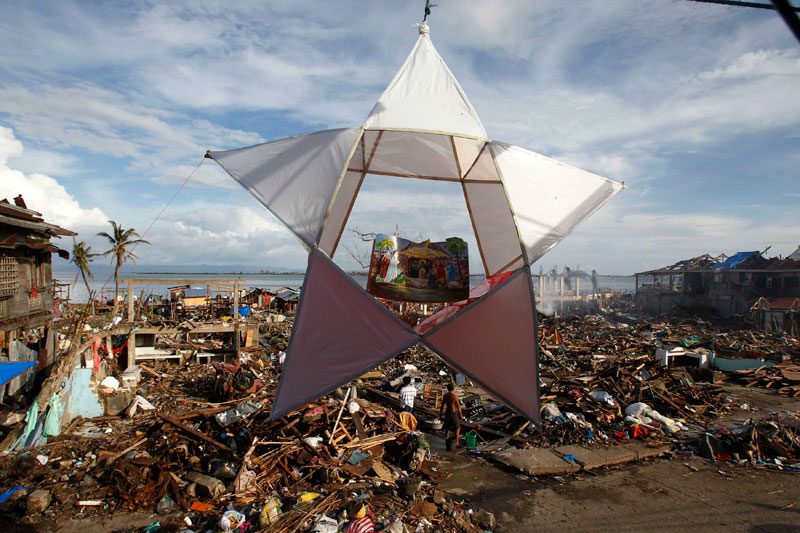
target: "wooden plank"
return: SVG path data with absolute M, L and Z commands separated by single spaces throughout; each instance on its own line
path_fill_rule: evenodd
M 121 451 L 113 455 L 107 459 L 107 464 L 110 465 L 118 459 L 131 451 L 132 451 L 142 444 L 147 441 L 147 438 L 143 438 Z
M 359 412 L 352 413 L 352 417 L 355 427 L 356 425 L 357 434 L 359 438 L 364 439 L 368 437 L 368 435 L 365 429 Z
M 231 452 L 230 448 L 209 437 L 203 433 L 193 428 L 189 427 L 174 419 L 158 411 L 156 415 L 163 420 L 186 432 L 191 434 L 215 446 L 220 449 Z

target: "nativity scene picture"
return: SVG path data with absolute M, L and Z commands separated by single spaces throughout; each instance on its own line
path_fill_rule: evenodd
M 461 238 L 451 237 L 442 242 L 433 242 L 429 240 L 419 243 L 391 235 L 379 234 L 375 238 L 371 256 L 367 290 L 373 295 L 380 298 L 416 302 L 444 302 L 465 300 L 469 294 L 469 267 L 467 243 Z

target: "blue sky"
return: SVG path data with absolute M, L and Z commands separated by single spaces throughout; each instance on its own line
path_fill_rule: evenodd
M 800 46 L 776 12 L 672 0 L 439 1 L 429 20 L 434 44 L 464 88 L 492 138 L 519 145 L 628 184 L 622 192 L 537 263 L 547 269 L 564 264 L 619 274 L 649 269 L 701 254 L 772 248 L 771 253 L 789 254 L 800 244 Z M 317 129 L 360 125 L 414 44 L 422 1 L 302 2 L 26 2 L 5 6 L 0 32 L 0 198 L 23 193 L 31 208 L 76 231 L 98 251 L 103 245 L 94 235 L 111 219 L 143 231 L 208 149 L 230 149 Z M 147 236 L 153 245 L 137 249 L 141 263 L 226 264 L 303 268 L 307 256 L 298 241 L 212 162 L 207 160 Z M 348 228 L 386 233 L 399 226 L 402 236 L 439 238 L 471 234 L 461 198 L 447 187 L 368 180 Z M 343 249 L 335 257 L 347 269 L 356 266 Z

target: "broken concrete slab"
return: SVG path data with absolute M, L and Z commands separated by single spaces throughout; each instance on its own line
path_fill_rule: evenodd
M 594 449 L 587 448 L 577 445 L 561 446 L 553 450 L 563 456 L 573 455 L 577 463 L 583 466 L 584 469 L 591 470 L 601 468 L 607 465 L 607 460 L 605 456 Z
M 134 389 L 120 388 L 104 396 L 105 412 L 106 415 L 115 416 L 123 412 L 131 403 L 135 395 Z
M 603 448 L 598 448 L 593 451 L 603 456 L 606 462 L 606 466 L 611 466 L 636 461 L 638 458 L 638 454 L 633 450 L 621 445 L 617 445 Z
M 646 458 L 655 457 L 671 451 L 672 447 L 670 444 L 665 444 L 652 447 L 638 441 L 624 442 L 619 446 L 625 448 L 637 454 L 636 460 L 640 460 Z
M 508 449 L 494 453 L 493 456 L 498 462 L 519 470 L 529 475 L 556 475 L 577 472 L 580 468 L 578 465 L 564 461 L 560 456 L 549 449 L 541 448 L 522 449 L 514 448 Z

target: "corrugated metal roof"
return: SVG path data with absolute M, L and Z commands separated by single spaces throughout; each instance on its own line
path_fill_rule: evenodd
M 792 307 L 799 299 L 795 297 L 781 297 L 777 298 L 769 298 L 768 301 L 770 309 L 788 309 Z
M 287 301 L 290 300 L 295 299 L 299 296 L 299 292 L 294 290 L 288 289 L 278 291 L 275 295 L 276 298 Z
M 184 298 L 191 297 L 203 297 L 207 296 L 206 289 L 198 289 L 190 288 L 184 290 Z

